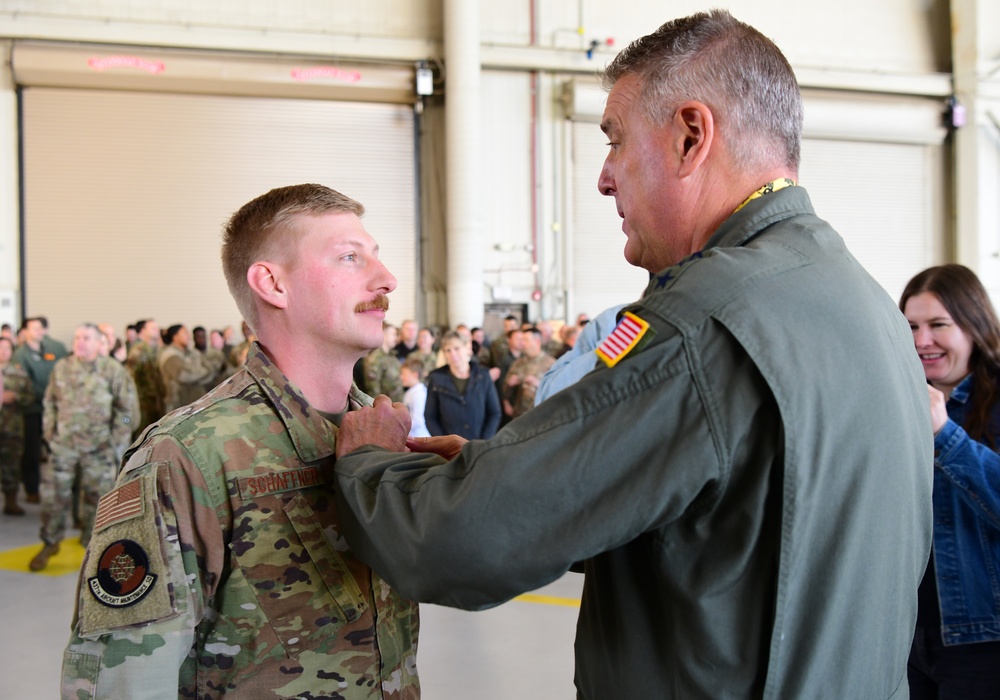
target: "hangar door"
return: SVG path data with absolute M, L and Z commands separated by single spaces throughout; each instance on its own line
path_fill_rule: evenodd
M 328 100 L 27 86 L 22 91 L 23 174 L 25 238 L 23 287 L 28 315 L 48 315 L 54 337 L 67 339 L 80 321 L 111 321 L 119 329 L 140 318 L 154 317 L 164 326 L 174 323 L 215 327 L 239 324 L 240 317 L 226 287 L 219 256 L 222 224 L 241 204 L 274 187 L 313 181 L 329 185 L 366 205 L 365 225 L 381 246 L 381 256 L 400 283 L 391 297 L 390 318 L 397 322 L 415 315 L 416 263 L 416 226 L 413 111 L 409 105 Z

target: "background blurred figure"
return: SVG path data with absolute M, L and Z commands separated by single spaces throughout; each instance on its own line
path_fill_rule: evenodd
M 208 345 L 203 354 L 206 363 L 215 373 L 208 383 L 209 389 L 213 388 L 219 383 L 228 377 L 235 373 L 235 369 L 231 367 L 227 361 L 223 351 L 224 343 L 224 337 L 221 330 L 212 330 L 209 335 L 208 341 Z
M 23 323 L 23 341 L 15 351 L 13 361 L 22 366 L 31 380 L 33 395 L 33 401 L 24 408 L 25 435 L 22 462 L 22 478 L 26 493 L 26 500 L 31 503 L 39 503 L 40 466 L 42 445 L 42 402 L 55 362 L 65 356 L 65 348 L 50 341 L 46 344 L 45 328 L 41 318 L 28 318 Z
M 105 336 L 108 346 L 108 355 L 120 363 L 124 363 L 127 357 L 127 351 L 124 344 L 121 339 L 117 337 L 113 324 L 107 323 L 98 324 L 99 331 Z
M 430 372 L 438 367 L 438 358 L 437 353 L 434 349 L 435 336 L 429 328 L 421 328 L 418 333 L 417 338 L 417 349 L 410 353 L 407 359 L 416 359 L 421 362 L 423 369 L 422 378 L 426 378 Z
M 488 371 L 476 362 L 471 362 L 471 343 L 455 332 L 448 332 L 442 337 L 441 345 L 447 364 L 428 374 L 428 392 L 425 413 L 427 427 L 431 435 L 443 435 L 456 434 L 468 439 L 483 439 L 493 436 L 499 426 L 501 411 L 499 398 Z
M 168 328 L 164 336 L 165 346 L 157 359 L 165 390 L 164 411 L 168 413 L 180 407 L 188 405 L 208 392 L 207 383 L 213 375 L 212 369 L 207 366 L 202 355 L 190 347 L 190 333 L 185 326 L 178 324 Z
M 401 364 L 410 353 L 414 352 L 417 348 L 418 327 L 417 322 L 409 319 L 403 321 L 399 329 L 399 342 L 393 347 L 392 352 Z
M 21 464 L 24 442 L 24 426 L 23 409 L 33 402 L 33 393 L 28 375 L 20 365 L 12 361 L 14 350 L 13 341 L 8 337 L 0 336 L 0 481 L 4 497 L 3 513 L 7 515 L 24 515 L 25 511 L 18 505 L 18 494 L 21 482 Z
M 101 333 L 94 324 L 86 324 L 78 328 L 74 336 L 73 355 L 62 359 L 55 365 L 44 399 L 44 436 L 50 451 L 50 458 L 45 464 L 42 482 L 42 517 L 41 538 L 45 545 L 29 564 L 31 571 L 43 570 L 51 557 L 59 551 L 59 544 L 65 533 L 67 517 L 71 509 L 73 483 L 78 477 L 81 491 L 80 515 L 82 527 L 81 542 L 84 546 L 90 541 L 98 500 L 113 487 L 121 459 L 131 441 L 132 430 L 139 417 L 138 403 L 132 381 L 121 364 L 99 353 Z
M 560 350 L 556 354 L 557 359 L 570 351 L 574 348 L 580 333 L 580 327 L 575 325 L 565 324 L 560 330 L 559 336 L 562 343 Z
M 508 366 L 512 361 L 509 357 L 509 332 L 519 329 L 519 320 L 514 315 L 508 315 L 503 320 L 503 333 L 498 337 L 492 340 L 489 346 L 490 354 L 488 362 L 484 363 L 486 366 L 494 368 Z
M 137 338 L 130 349 L 126 361 L 126 366 L 135 384 L 140 408 L 140 418 L 134 432 L 135 437 L 149 425 L 158 420 L 166 413 L 165 408 L 166 393 L 158 361 L 158 352 L 161 342 L 160 328 L 155 320 L 149 319 L 136 322 Z
M 138 331 L 135 324 L 131 324 L 126 327 L 126 357 L 128 351 L 132 346 L 138 339 Z
M 365 391 L 372 397 L 382 394 L 389 396 L 394 402 L 403 400 L 403 386 L 400 379 L 400 363 L 393 351 L 397 343 L 398 334 L 396 327 L 388 323 L 383 323 L 383 342 L 382 346 L 373 350 L 364 358 L 363 365 L 364 369 Z
M 412 437 L 431 437 L 426 425 L 425 413 L 427 393 L 427 387 L 424 383 L 424 366 L 420 359 L 411 355 L 403 363 L 400 369 L 401 382 L 405 390 L 403 400 L 410 415 L 411 425 L 408 435 Z
M 910 280 L 899 302 L 913 332 L 914 344 L 927 377 L 935 451 L 933 493 L 934 527 L 932 555 L 919 589 L 917 625 L 908 668 L 910 697 L 916 700 L 947 698 L 970 700 L 1000 698 L 1000 596 L 997 585 L 1000 568 L 1000 456 L 997 452 L 1000 429 L 1000 322 L 985 290 L 973 271 L 960 265 L 950 264 L 927 269 Z
M 192 329 L 192 340 L 193 348 L 197 351 L 203 353 L 208 349 L 208 338 L 206 329 L 202 326 L 197 326 Z
M 230 349 L 227 355 L 228 360 L 234 367 L 238 368 L 242 367 L 251 345 L 257 339 L 255 334 L 245 320 L 241 324 L 241 329 L 244 339 L 241 343 Z M 223 331 L 225 337 L 226 328 Z
M 521 332 L 522 340 L 522 355 L 510 367 L 504 385 L 504 412 L 512 418 L 517 418 L 535 406 L 535 395 L 542 377 L 555 362 L 554 358 L 542 350 L 543 335 L 534 327 Z

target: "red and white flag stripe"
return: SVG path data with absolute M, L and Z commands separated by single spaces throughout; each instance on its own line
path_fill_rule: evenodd
M 141 478 L 122 485 L 107 494 L 100 499 L 96 513 L 94 527 L 95 531 L 107 526 L 127 519 L 143 512 L 142 485 Z

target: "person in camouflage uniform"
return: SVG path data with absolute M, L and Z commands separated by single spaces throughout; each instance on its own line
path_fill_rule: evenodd
M 418 628 L 418 605 L 401 597 L 354 555 L 338 532 L 339 520 L 330 488 L 341 415 L 372 403 L 352 382 L 353 363 L 382 342 L 381 326 L 395 280 L 377 257 L 377 245 L 361 224 L 362 205 L 324 186 L 302 185 L 273 190 L 242 207 L 226 226 L 222 256 L 227 280 L 241 312 L 260 336 L 250 348 L 245 366 L 204 397 L 166 417 L 129 451 L 116 489 L 102 499 L 94 535 L 84 561 L 73 632 L 63 662 L 62 697 L 142 700 L 151 697 L 316 698 L 415 700 L 420 697 L 415 662 Z
M 423 370 L 424 378 L 438 366 L 438 358 L 437 354 L 434 350 L 434 335 L 429 328 L 421 328 L 418 333 L 417 338 L 417 348 L 408 355 L 408 359 L 416 358 L 421 362 Z
M 191 334 L 187 327 L 181 324 L 176 324 L 169 327 L 163 337 L 165 346 L 158 356 L 158 365 L 165 389 L 164 409 L 167 413 L 189 404 L 206 394 L 215 375 L 214 369 L 206 363 L 202 354 L 190 346 Z
M 24 515 L 25 511 L 17 504 L 21 478 L 21 463 L 24 444 L 24 423 L 23 410 L 34 401 L 30 379 L 22 366 L 11 361 L 14 350 L 13 341 L 7 337 L 0 337 L 0 399 L 0 481 L 5 499 L 3 513 L 9 515 Z
M 165 415 L 165 388 L 158 364 L 157 354 L 160 343 L 160 330 L 156 321 L 149 319 L 137 322 L 138 339 L 129 350 L 125 364 L 136 387 L 140 410 L 140 418 L 132 436 L 137 438 L 142 430 Z
M 506 375 L 504 386 L 504 411 L 512 418 L 516 418 L 533 408 L 535 395 L 543 375 L 555 362 L 554 358 L 542 350 L 542 334 L 535 327 L 522 331 L 523 347 L 521 356 L 512 363 Z
M 125 368 L 115 360 L 100 354 L 101 333 L 94 324 L 85 324 L 76 329 L 73 344 L 73 355 L 58 361 L 53 369 L 43 402 L 43 436 L 49 448 L 49 458 L 43 465 L 41 488 L 42 502 L 41 538 L 45 544 L 29 565 L 34 572 L 44 569 L 50 557 L 55 554 L 65 533 L 67 516 L 71 509 L 74 481 L 79 477 L 80 491 L 79 515 L 82 526 L 81 543 L 87 544 L 91 536 L 98 500 L 113 487 L 118 465 L 131 439 L 132 428 L 139 417 L 138 402 L 134 385 Z
M 383 323 L 383 341 L 382 346 L 371 351 L 364 359 L 365 391 L 372 396 L 383 394 L 389 396 L 393 402 L 402 401 L 404 391 L 400 375 L 400 363 L 393 351 L 398 336 L 396 327 L 388 323 Z

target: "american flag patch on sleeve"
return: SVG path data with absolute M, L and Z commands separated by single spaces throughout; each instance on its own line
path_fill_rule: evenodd
M 597 347 L 595 351 L 599 358 L 609 367 L 613 367 L 636 347 L 646 334 L 650 327 L 649 323 L 630 312 L 625 312 L 618 324 L 609 336 Z
M 94 527 L 95 532 L 112 525 L 140 515 L 144 512 L 144 503 L 142 485 L 142 479 L 135 479 L 120 486 L 105 495 L 100 499 L 96 513 Z

